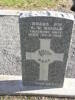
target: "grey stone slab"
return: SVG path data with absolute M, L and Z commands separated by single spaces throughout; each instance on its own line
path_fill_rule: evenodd
M 72 15 L 71 14 L 69 19 L 69 16 L 67 14 L 56 12 L 42 12 L 36 13 L 38 12 L 30 13 L 28 11 L 28 14 L 25 13 L 21 14 L 19 21 L 20 25 L 20 30 L 21 48 L 22 64 L 22 68 L 23 84 L 26 85 L 40 86 L 47 87 L 61 87 L 63 86 L 64 78 L 66 67 L 68 55 L 70 43 L 73 26 L 74 19 Z M 58 13 L 58 17 L 57 15 Z
M 71 77 L 75 78 L 75 20 L 74 22 L 72 34 L 70 45 L 70 47 L 68 57 L 67 65 L 65 77 L 73 78 Z
M 21 62 L 20 47 L 20 37 L 19 30 L 18 17 L 16 16 L 11 16 L 13 15 L 9 16 L 2 16 L 1 14 L 0 19 L 0 74 L 7 75 L 5 74 L 14 75 L 21 75 Z
M 4 74 L 11 75 L 21 75 L 21 56 L 20 51 L 21 53 L 20 48 L 20 40 L 19 25 L 18 19 L 19 17 L 19 13 L 23 12 L 22 11 L 10 10 L 0 10 L 0 74 L 6 75 Z M 68 62 L 67 64 L 66 77 L 73 78 L 75 78 L 75 63 L 74 58 L 75 60 L 75 55 L 74 51 L 75 53 L 74 47 L 75 49 L 75 25 L 74 27 L 74 32 L 72 34 L 70 48 Z M 23 11 L 26 13 L 29 12 L 30 14 L 30 11 L 25 11 L 27 12 Z M 66 16 L 69 18 L 68 16 L 70 16 L 70 14 Z M 59 15 L 57 14 L 54 15 L 59 16 L 60 14 Z M 53 16 L 53 13 L 52 14 Z M 71 18 L 72 20 L 72 17 Z
M 75 79 L 71 78 L 65 78 L 63 88 L 40 88 L 32 86 L 28 86 L 27 88 L 27 86 L 23 86 L 22 81 L 22 76 L 7 75 L 0 75 L 0 95 L 37 95 L 48 96 L 52 96 L 67 97 L 75 97 Z

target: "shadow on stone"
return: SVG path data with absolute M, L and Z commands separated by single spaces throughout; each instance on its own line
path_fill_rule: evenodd
M 41 90 L 48 89 L 53 89 L 53 86 L 52 88 L 50 87 L 46 87 L 40 86 L 42 87 L 38 86 L 23 86 L 22 81 L 23 80 L 12 80 L 8 81 L 0 81 L 0 94 L 7 94 L 11 95 L 16 94 L 21 92 L 22 94 L 22 90 L 24 93 L 24 90 L 26 94 L 26 91 Z M 56 86 L 56 88 L 57 88 L 57 87 Z M 55 89 L 55 88 L 54 87 L 54 89 Z

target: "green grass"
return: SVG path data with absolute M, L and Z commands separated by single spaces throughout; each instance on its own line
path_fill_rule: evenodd
M 51 97 L 47 97 L 43 96 L 45 97 L 39 96 L 41 97 L 37 96 L 0 96 L 0 100 L 75 100 L 75 98 L 64 98 L 66 97 L 59 98 Z
M 0 6 L 2 7 L 6 7 L 19 8 L 20 9 L 21 8 L 25 9 L 24 8 L 28 9 L 39 8 L 52 8 L 58 5 L 59 1 L 62 1 L 60 0 L 0 0 Z

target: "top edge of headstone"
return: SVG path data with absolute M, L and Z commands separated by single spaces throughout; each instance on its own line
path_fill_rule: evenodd
M 42 16 L 47 17 L 55 17 L 67 19 L 72 20 L 74 20 L 74 15 L 70 13 L 66 13 L 57 11 L 24 11 L 20 13 L 20 18 L 29 17 L 40 17 L 40 16 L 44 17 Z
M 44 10 L 46 11 L 42 10 L 44 11 L 40 10 L 42 11 L 28 11 L 14 10 L 0 10 L 0 16 L 3 15 L 1 16 L 6 15 L 4 16 L 9 15 L 13 15 L 20 16 L 20 18 L 26 17 L 30 17 L 33 16 L 31 17 L 40 16 L 45 16 L 54 17 L 63 18 L 71 20 L 74 20 L 74 14 L 69 12 L 70 13 L 66 12 L 54 11 L 46 10 L 48 11 Z

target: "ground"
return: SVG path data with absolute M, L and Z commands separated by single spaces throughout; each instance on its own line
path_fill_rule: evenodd
M 56 98 L 58 97 L 54 98 L 56 97 L 51 97 L 39 96 L 41 97 L 37 96 L 5 96 L 7 97 L 3 96 L 3 98 L 1 95 L 0 100 L 75 100 L 74 98 L 66 98 L 62 97 Z
M 31 10 L 38 9 L 36 10 L 41 9 L 60 9 L 61 8 L 70 9 L 70 8 L 72 5 L 72 0 L 0 0 L 0 8 L 5 9 L 9 9 L 7 8 L 14 9 L 24 9 L 22 10 L 26 9 L 24 10 L 28 9 L 26 10 L 33 9 Z

